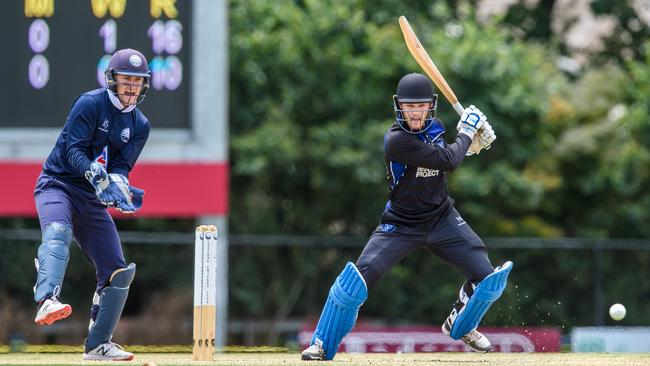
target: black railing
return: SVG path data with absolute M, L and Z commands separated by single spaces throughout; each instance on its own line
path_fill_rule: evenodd
M 506 237 L 489 237 L 484 239 L 487 246 L 493 249 L 549 249 L 572 250 L 591 250 L 593 258 L 593 291 L 594 325 L 604 325 L 605 306 L 603 283 L 603 252 L 607 250 L 619 250 L 646 251 L 650 250 L 650 240 L 634 239 L 605 239 L 571 238 Z M 363 248 L 368 237 L 339 236 L 312 236 L 268 235 L 232 234 L 228 236 L 229 246 L 303 247 L 342 248 Z M 174 232 L 157 232 L 123 231 L 119 234 L 124 245 L 194 245 L 194 233 Z M 0 257 L 2 253 L 2 241 L 19 240 L 38 242 L 41 236 L 40 229 L 0 229 Z M 3 281 L 0 273 L 0 286 Z

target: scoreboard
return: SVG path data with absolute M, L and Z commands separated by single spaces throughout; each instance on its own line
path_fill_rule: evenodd
M 190 54 L 191 0 L 9 0 L 1 2 L 0 38 L 3 49 L 0 64 L 4 84 L 0 91 L 0 100 L 4 107 L 0 120 L 0 127 L 39 127 L 60 128 L 64 123 L 72 103 L 83 92 L 105 86 L 104 71 L 112 54 L 121 48 L 135 48 L 145 55 L 152 73 L 151 88 L 140 108 L 156 128 L 190 128 L 188 103 Z
M 112 54 L 119 49 L 134 48 L 145 54 L 152 74 L 151 86 L 140 108 L 150 120 L 151 130 L 148 141 L 129 177 L 130 181 L 146 190 L 146 202 L 138 217 L 222 217 L 228 213 L 228 31 L 227 0 L 0 0 L 0 81 L 0 177 L 0 217 L 36 216 L 33 198 L 34 183 L 64 124 L 72 104 L 78 96 L 87 91 L 104 87 L 104 71 Z M 176 194 L 181 176 L 187 190 L 183 195 Z

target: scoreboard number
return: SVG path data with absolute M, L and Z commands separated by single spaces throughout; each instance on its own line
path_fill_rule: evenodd
M 5 100 L 13 107 L 0 123 L 0 127 L 53 127 L 60 126 L 75 98 L 85 91 L 106 87 L 104 72 L 113 53 L 122 48 L 133 48 L 142 52 L 147 58 L 152 75 L 151 82 L 152 91 L 140 108 L 157 127 L 189 128 L 188 97 L 189 87 L 185 78 L 189 73 L 189 36 L 192 0 L 11 0 L 3 4 L 3 12 L 12 15 L 0 25 L 0 42 L 15 50 L 11 58 L 0 59 L 0 68 L 17 72 L 8 75 L 9 88 L 0 92 L 0 100 Z M 16 30 L 27 37 L 12 37 Z

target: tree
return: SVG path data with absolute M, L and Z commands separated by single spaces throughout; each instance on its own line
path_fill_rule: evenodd
M 232 4 L 231 70 L 232 76 L 231 90 L 233 189 L 232 227 L 234 232 L 365 234 L 375 226 L 386 196 L 382 136 L 392 121 L 391 95 L 399 78 L 408 71 L 421 71 L 406 50 L 395 17 L 388 17 L 385 9 L 365 1 L 329 4 L 317 1 Z M 517 41 L 511 43 L 509 35 L 492 25 L 482 26 L 476 23 L 471 12 L 458 11 L 441 2 L 427 7 L 401 7 L 428 48 L 436 62 L 463 102 L 479 105 L 493 121 L 499 137 L 493 150 L 472 161 L 452 181 L 461 202 L 482 202 L 479 206 L 468 203 L 470 215 L 481 215 L 488 209 L 521 214 L 521 201 L 526 202 L 525 211 L 540 205 L 543 188 L 519 172 L 547 147 L 552 131 L 544 120 L 549 97 L 562 87 L 563 78 L 553 65 L 552 57 L 541 47 Z M 457 117 L 446 102 L 440 101 L 440 116 L 447 121 L 451 140 Z M 479 166 L 491 166 L 486 174 Z

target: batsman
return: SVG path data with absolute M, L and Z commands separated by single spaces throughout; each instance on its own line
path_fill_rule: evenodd
M 447 190 L 447 175 L 461 164 L 466 155 L 476 154 L 493 143 L 497 138 L 484 113 L 474 106 L 465 108 L 456 126 L 458 131 L 454 142 L 447 144 L 445 125 L 436 116 L 438 97 L 429 78 L 421 74 L 412 73 L 400 78 L 393 100 L 395 121 L 384 136 L 384 154 L 389 188 L 388 199 L 378 225 L 355 263 L 348 263 L 331 287 L 309 347 L 302 352 L 302 360 L 333 360 L 342 338 L 351 331 L 356 321 L 358 310 L 368 297 L 368 293 L 390 269 L 397 262 L 416 249 L 426 248 L 446 262 L 459 269 L 466 278 L 459 291 L 459 295 L 442 326 L 442 332 L 454 339 L 460 339 L 475 352 L 487 352 L 491 350 L 491 342 L 476 329 L 491 304 L 497 300 L 505 289 L 512 262 L 508 261 L 495 268 L 489 260 L 486 246 L 454 207 L 454 202 Z
M 105 73 L 107 87 L 85 92 L 74 101 L 66 122 L 38 178 L 34 194 L 42 235 L 42 243 L 38 249 L 36 261 L 37 278 L 34 288 L 34 299 L 38 305 L 35 324 L 48 325 L 70 316 L 73 307 L 60 301 L 64 277 L 70 254 L 73 236 L 88 260 L 95 266 L 97 285 L 93 294 L 93 303 L 90 313 L 90 323 L 83 356 L 84 360 L 113 361 L 131 360 L 134 356 L 112 341 L 112 335 L 121 316 L 136 269 L 135 263 L 126 264 L 117 230 L 106 207 L 114 207 L 123 212 L 133 213 L 142 206 L 144 191 L 129 185 L 128 176 L 148 139 L 150 128 L 148 120 L 136 105 L 142 102 L 149 87 L 150 74 L 147 61 L 140 52 L 132 49 L 124 49 L 116 52 L 111 58 Z

